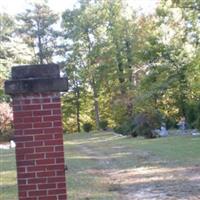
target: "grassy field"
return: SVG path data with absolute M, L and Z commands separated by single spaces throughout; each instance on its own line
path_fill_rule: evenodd
M 199 175 L 200 157 L 200 137 L 184 136 L 171 136 L 166 138 L 150 139 L 122 137 L 116 134 L 105 132 L 98 133 L 78 134 L 65 135 L 65 159 L 69 169 L 66 173 L 68 185 L 68 200 L 80 200 L 78 199 L 93 200 L 144 199 L 180 199 L 187 194 L 186 199 L 200 199 L 200 179 Z M 17 193 L 14 150 L 0 150 L 0 200 L 17 200 Z M 175 188 L 175 184 L 179 186 L 179 188 Z

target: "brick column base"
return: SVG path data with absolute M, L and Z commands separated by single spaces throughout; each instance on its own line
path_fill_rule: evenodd
M 64 164 L 63 132 L 62 129 L 61 117 L 60 98 L 59 93 L 53 92 L 49 93 L 43 93 L 20 95 L 15 95 L 13 98 L 13 107 L 16 149 L 17 170 L 19 194 L 19 200 L 66 200 L 66 186 Z

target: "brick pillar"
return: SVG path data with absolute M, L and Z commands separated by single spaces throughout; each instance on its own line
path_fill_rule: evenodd
M 16 151 L 17 176 L 19 196 L 19 200 L 67 200 L 64 162 L 63 132 L 62 128 L 61 115 L 61 108 L 60 95 L 58 91 L 66 90 L 66 79 L 59 78 L 59 69 L 57 65 L 40 65 L 38 66 L 30 66 L 14 67 L 12 71 L 12 80 L 5 82 L 5 90 L 8 94 L 12 95 L 13 101 L 14 129 L 15 131 Z

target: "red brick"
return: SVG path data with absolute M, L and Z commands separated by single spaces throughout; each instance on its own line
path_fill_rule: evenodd
M 66 188 L 66 183 L 64 182 L 62 183 L 57 183 L 57 188 Z
M 59 152 L 53 152 L 51 153 L 46 153 L 46 158 L 54 158 L 63 157 L 63 154 Z
M 15 136 L 22 135 L 23 135 L 23 130 L 14 130 L 14 134 Z
M 65 182 L 65 177 L 64 176 L 62 177 L 48 177 L 47 180 L 48 183 L 52 183 L 53 181 L 53 183 L 60 182 Z
M 28 117 L 24 118 L 24 122 L 28 123 L 31 122 L 41 122 L 42 121 L 42 117 L 38 117 L 34 116 L 36 117 Z
M 40 159 L 44 158 L 44 153 L 38 153 L 36 154 L 27 154 L 26 156 L 26 160 L 32 160 L 35 159 L 33 160 Z
M 39 184 L 40 182 L 40 184 L 48 182 L 47 181 L 47 179 L 45 178 L 35 178 L 31 179 L 28 179 L 28 184 Z
M 28 192 L 29 196 L 42 196 L 47 195 L 47 191 L 45 190 L 40 190 L 36 191 L 30 191 Z
M 55 164 L 55 159 L 42 159 L 40 160 L 36 160 L 36 164 L 39 165 L 44 165 Z
M 20 105 L 14 105 L 13 107 L 13 111 L 16 112 L 18 112 L 22 110 L 22 106 Z
M 49 145 L 61 145 L 64 143 L 60 140 L 48 140 L 44 141 L 44 144 L 48 146 Z
M 31 135 L 27 136 L 15 136 L 15 140 L 16 142 L 20 142 L 33 141 L 33 136 L 29 136 Z
M 17 167 L 17 170 L 19 173 L 24 172 L 26 171 L 26 167 L 25 166 L 23 167 L 19 166 L 21 167 Z
M 51 99 L 49 98 L 40 98 L 38 99 L 32 99 L 32 103 L 34 104 L 38 104 L 49 103 L 51 102 Z
M 64 154 L 60 154 L 63 156 L 60 158 L 56 158 L 56 163 L 64 163 L 65 162 L 64 159 Z
M 61 107 L 60 103 L 52 103 L 48 104 L 43 104 L 42 107 L 44 109 L 53 109 L 60 108 Z
M 41 105 L 25 105 L 21 108 L 23 108 L 23 110 L 40 110 L 41 109 Z
M 65 171 L 63 170 L 61 171 L 56 171 L 56 176 L 65 176 Z
M 27 192 L 25 191 L 19 191 L 19 196 L 22 197 L 27 197 Z
M 32 116 L 32 111 L 25 111 L 27 112 L 24 111 L 22 112 L 14 112 L 14 117 L 16 118 L 25 117 L 29 116 L 28 117 Z M 38 112 L 40 111 L 36 111 L 34 112 Z
M 55 148 L 55 151 L 61 152 L 59 151 L 63 152 L 64 150 L 64 149 L 63 145 L 59 145 L 61 146 L 57 146 L 53 147 Z
M 24 142 L 17 142 L 16 144 L 16 148 L 19 149 L 20 148 L 24 148 Z
M 35 173 L 31 172 L 32 173 L 19 173 L 18 175 L 18 179 L 32 178 L 36 177 L 35 176 Z
M 52 165 L 46 166 L 47 170 L 61 170 L 59 171 L 63 170 L 64 172 L 64 164 L 58 164 L 56 165 Z
M 52 195 L 53 194 L 65 194 L 66 193 L 66 189 L 53 189 L 55 190 L 52 189 L 50 190 L 48 190 L 48 194 Z
M 57 122 L 53 122 L 53 126 L 56 127 L 62 127 L 62 122 L 60 121 L 55 121 Z
M 26 129 L 28 130 L 24 130 L 24 134 L 29 135 L 39 134 L 43 133 L 43 129 Z
M 17 99 L 13 99 L 12 101 L 12 105 L 17 105 L 21 104 L 21 101 Z
M 25 143 L 25 147 L 33 147 L 42 146 L 43 144 L 43 142 L 41 141 L 34 141 L 32 142 L 27 142 Z
M 54 183 L 50 183 L 52 184 L 39 184 L 38 187 L 40 189 L 47 189 L 54 188 L 55 189 L 56 188 L 56 184 Z
M 61 115 L 61 109 L 56 109 L 54 110 L 53 111 L 53 115 Z
M 43 110 L 41 111 L 33 111 L 33 116 L 40 116 L 47 115 L 51 115 L 51 110 Z
M 60 97 L 56 96 L 58 97 L 53 97 L 52 100 L 52 102 L 60 102 L 61 101 Z
M 21 154 L 16 154 L 16 159 L 22 161 L 20 160 L 25 160 L 25 155 Z
M 27 185 L 27 184 L 22 185 L 21 183 L 18 187 L 19 190 L 21 191 L 34 190 L 36 189 L 36 185 L 32 184 Z
M 32 160 L 30 160 L 26 161 L 28 160 L 20 161 L 16 160 L 18 161 L 16 161 L 18 166 L 29 166 L 34 165 L 35 162 Z
M 20 101 L 22 102 L 21 103 L 26 105 L 31 103 L 31 100 L 29 99 L 24 99 Z
M 20 200 L 38 200 L 38 198 L 34 197 L 27 197 L 23 198 L 20 198 Z
M 21 123 L 19 124 L 14 124 L 14 128 L 17 129 L 28 129 L 32 128 L 32 123 Z
M 59 195 L 57 200 L 67 200 L 67 195 L 65 194 L 61 195 Z
M 43 120 L 46 121 L 61 121 L 61 116 L 47 116 L 45 117 L 44 115 Z
M 44 133 L 62 133 L 63 130 L 62 127 L 54 127 L 56 128 L 53 127 L 51 128 L 46 128 L 44 129 Z
M 52 123 L 50 122 L 42 122 L 38 123 L 34 123 L 33 127 L 34 125 L 34 128 L 42 128 L 45 127 L 43 128 L 48 127 L 52 127 Z
M 50 139 L 54 139 L 53 138 L 52 134 L 47 134 L 49 135 L 45 134 L 41 134 L 43 135 L 35 135 L 35 140 L 43 140 L 47 139 L 46 140 Z
M 27 179 L 18 179 L 18 184 L 21 185 L 25 185 L 27 183 Z
M 55 139 L 63 140 L 63 134 L 59 133 L 60 134 L 54 134 L 54 139 Z
M 53 196 L 43 197 L 39 197 L 39 200 L 57 200 L 57 196 L 55 195 Z M 65 200 L 66 200 L 66 199 L 65 198 Z
M 27 167 L 27 171 L 32 172 L 33 171 L 37 172 L 38 171 L 45 171 L 46 170 L 46 166 L 45 165 L 42 165 L 38 166 L 33 166 Z
M 53 171 L 47 171 L 45 172 L 37 172 L 37 177 L 48 177 L 55 176 L 55 172 Z
M 36 147 L 35 150 L 37 152 L 51 152 L 55 149 L 52 147 L 48 147 L 50 146 L 46 147 L 47 146 L 43 147 Z
M 14 124 L 23 123 L 23 118 L 14 118 L 13 121 Z
M 24 154 L 22 155 L 27 154 L 34 153 L 34 149 L 32 148 L 19 148 L 21 149 L 16 148 L 16 154 Z

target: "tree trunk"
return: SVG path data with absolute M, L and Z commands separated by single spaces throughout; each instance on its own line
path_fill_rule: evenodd
M 95 84 L 94 78 L 92 78 L 92 81 L 90 81 L 93 92 L 94 107 L 95 114 L 95 118 L 96 126 L 97 130 L 99 130 L 99 120 L 100 122 L 99 115 L 99 110 L 98 97 Z
M 38 36 L 37 34 L 38 40 L 38 47 L 39 51 L 38 56 L 39 54 L 39 60 L 40 64 L 44 64 L 43 59 L 44 59 L 43 56 L 43 52 L 42 47 L 43 49 L 42 44 L 40 32 L 40 24 L 38 20 L 37 22 L 37 26 Z
M 79 102 L 80 96 L 80 90 L 78 86 L 76 88 L 76 111 L 77 125 L 77 131 L 80 132 L 80 100 Z

